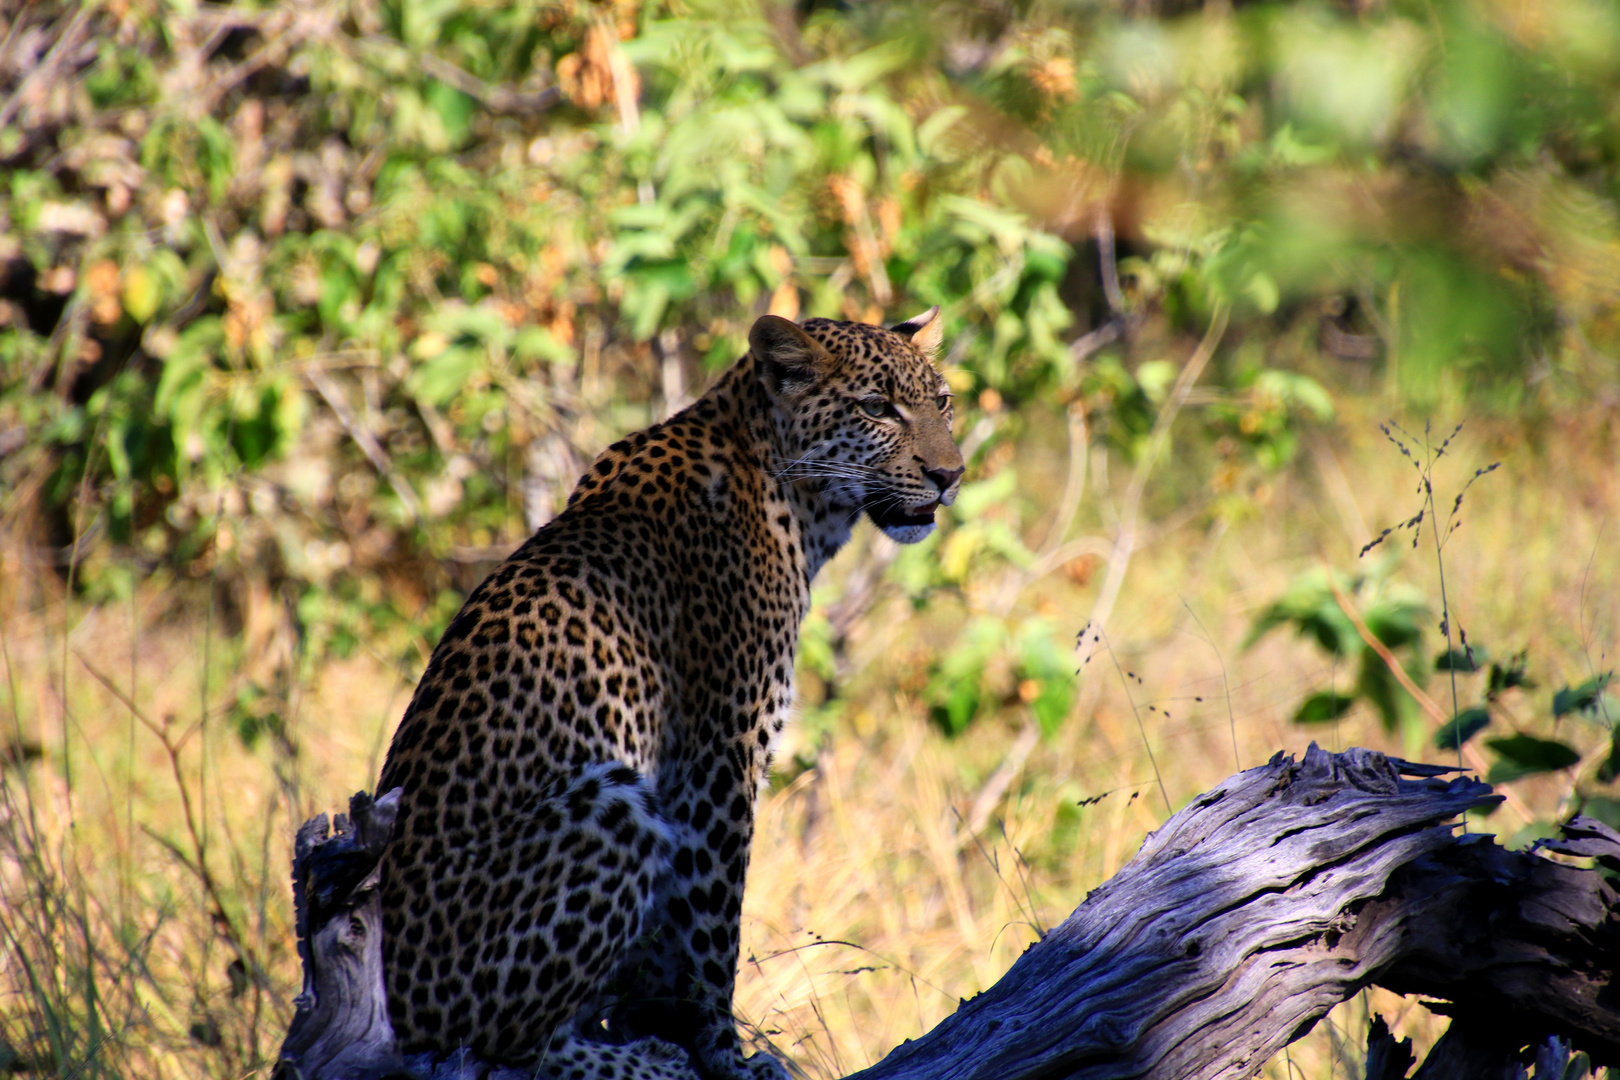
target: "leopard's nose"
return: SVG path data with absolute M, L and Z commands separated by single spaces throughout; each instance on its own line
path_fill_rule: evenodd
M 941 469 L 924 466 L 922 471 L 929 480 L 934 483 L 937 489 L 942 495 L 949 490 L 952 486 L 964 473 L 964 467 L 957 467 L 949 469 Z

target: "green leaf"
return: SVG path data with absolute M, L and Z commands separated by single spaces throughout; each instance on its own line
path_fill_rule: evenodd
M 1065 644 L 1060 644 L 1054 627 L 1044 619 L 1036 618 L 1028 621 L 1021 629 L 1018 636 L 1020 678 L 1035 680 L 1039 688 L 1038 694 L 1029 704 L 1043 735 L 1048 738 L 1052 737 L 1068 714 L 1072 702 L 1074 681 L 1072 676 L 1071 655 Z
M 407 385 L 419 400 L 424 400 L 437 407 L 442 407 L 463 391 L 464 387 L 473 374 L 484 366 L 485 357 L 481 349 L 461 346 L 449 348 L 416 369 L 407 379 Z
M 1262 271 L 1258 271 L 1249 280 L 1243 291 L 1252 300 L 1261 313 L 1269 315 L 1276 311 L 1280 298 L 1280 293 L 1274 277 Z
M 1433 745 L 1442 750 L 1456 750 L 1485 728 L 1490 722 L 1489 710 L 1483 706 L 1472 706 L 1457 713 L 1452 719 L 1441 726 L 1436 735 Z
M 572 362 L 575 358 L 575 351 L 543 327 L 527 326 L 517 331 L 513 339 L 513 353 L 515 358 L 521 360 L 540 360 L 549 363 L 563 364 Z
M 1307 697 L 1293 717 L 1293 722 L 1301 724 L 1314 724 L 1330 722 L 1342 717 L 1354 703 L 1355 697 L 1328 691 L 1319 691 Z
M 977 683 L 962 683 L 950 688 L 929 710 L 930 720 L 948 736 L 957 736 L 966 730 L 978 712 L 980 701 Z
M 1147 399 L 1157 405 L 1162 403 L 1168 396 L 1171 386 L 1179 373 L 1177 365 L 1165 360 L 1150 360 L 1142 363 L 1138 368 L 1136 374 L 1137 381 Z
M 437 81 L 430 81 L 422 94 L 427 104 L 437 113 L 451 148 L 459 147 L 467 137 L 471 121 L 477 110 L 477 103 L 468 95 Z
M 1479 671 L 1488 658 L 1488 653 L 1484 646 L 1454 647 L 1437 655 L 1434 665 L 1436 671 L 1453 671 L 1472 673 Z
M 1263 611 L 1252 626 L 1243 646 L 1246 650 L 1275 627 L 1292 624 L 1300 635 L 1314 638 L 1325 652 L 1342 656 L 1358 654 L 1365 647 L 1354 626 L 1338 605 L 1324 571 L 1314 569 L 1297 578 L 1282 597 Z M 1353 593 L 1357 584 L 1335 574 L 1335 580 L 1344 591 Z
M 1331 420 L 1336 415 L 1333 399 L 1326 388 L 1314 379 L 1302 374 L 1286 373 L 1288 377 L 1288 387 L 1292 401 L 1311 414 L 1314 419 L 1323 422 Z
M 1594 818 L 1615 829 L 1620 829 L 1620 801 L 1608 797 L 1587 795 L 1582 800 L 1579 812 Z
M 1610 783 L 1620 776 L 1620 725 L 1617 725 L 1611 735 L 1609 755 L 1599 767 L 1596 773 L 1597 780 L 1601 783 Z
M 1404 714 L 1413 709 L 1412 700 L 1410 696 L 1394 677 L 1381 657 L 1369 650 L 1362 655 L 1361 669 L 1357 683 L 1357 689 L 1376 709 L 1381 723 L 1386 731 L 1393 732 L 1399 727 Z
M 1527 652 L 1521 651 L 1504 663 L 1496 662 L 1491 663 L 1486 698 L 1493 699 L 1507 689 L 1520 688 L 1532 688 L 1537 684 L 1526 675 L 1527 659 Z
M 1381 601 L 1364 611 L 1364 620 L 1368 628 L 1380 642 L 1392 648 L 1414 643 L 1421 637 L 1420 619 L 1426 615 L 1426 609 L 1421 605 L 1397 599 Z
M 127 270 L 123 276 L 121 300 L 123 308 L 134 322 L 143 325 L 151 320 L 156 313 L 162 301 L 162 286 L 157 276 L 142 265 L 135 265 Z
M 1574 687 L 1567 686 L 1555 693 L 1552 705 L 1554 718 L 1560 718 L 1572 712 L 1595 712 L 1601 701 L 1604 690 L 1614 678 L 1613 671 L 1599 674 Z M 1614 720 L 1620 720 L 1620 717 L 1613 717 Z
M 948 735 L 958 735 L 968 728 L 980 711 L 985 667 L 1006 642 L 1006 627 L 998 620 L 982 616 L 971 622 L 959 636 L 955 645 L 941 658 L 925 692 L 930 701 L 930 719 Z
M 1490 770 L 1487 778 L 1492 784 L 1508 782 L 1525 776 L 1560 770 L 1576 764 L 1580 759 L 1579 753 L 1563 741 L 1542 739 L 1524 734 L 1486 740 L 1488 746 L 1500 757 Z

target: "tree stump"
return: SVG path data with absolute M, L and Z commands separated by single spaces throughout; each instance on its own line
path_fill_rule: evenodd
M 404 1062 L 397 1051 L 387 1011 L 382 969 L 380 899 L 377 893 L 380 858 L 391 833 L 399 794 L 396 789 L 375 800 L 362 791 L 351 798 L 349 816 L 338 814 L 333 832 L 324 813 L 303 823 L 296 835 L 293 868 L 295 923 L 304 977 L 302 992 L 294 999 L 295 1012 L 273 1076 L 287 1080 L 347 1080 L 403 1074 Z
M 1456 817 L 1501 801 L 1483 781 L 1357 749 L 1333 755 L 1312 745 L 1300 762 L 1280 754 L 1265 765 L 1239 773 L 1183 808 L 1147 839 L 1134 859 L 1020 958 L 1000 981 L 926 1034 L 856 1075 L 865 1080 L 1031 1080 L 1035 1078 L 1197 1080 L 1250 1077 L 1277 1051 L 1308 1032 L 1329 1009 L 1371 984 L 1438 999 L 1454 1023 L 1416 1074 L 1424 1080 L 1489 1076 L 1552 1075 L 1574 1050 L 1601 1064 L 1620 1063 L 1620 995 L 1611 988 L 1620 954 L 1620 903 L 1607 875 L 1536 851 L 1508 852 L 1487 835 L 1457 833 Z M 361 793 L 330 838 L 324 814 L 299 831 L 293 872 L 305 982 L 277 1072 L 290 1080 L 370 1080 L 390 1076 L 499 1080 L 535 1074 L 488 1066 L 459 1054 L 448 1060 L 399 1057 L 389 1028 L 381 974 L 376 866 L 392 820 L 392 793 L 374 802 Z M 1620 834 L 1588 818 L 1575 818 L 1546 850 L 1620 870 Z M 1412 1053 L 1375 1025 L 1369 1040 L 1368 1080 L 1404 1078 Z

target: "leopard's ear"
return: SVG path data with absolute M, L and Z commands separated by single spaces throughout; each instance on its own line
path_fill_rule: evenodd
M 943 340 L 943 320 L 939 318 L 940 307 L 935 305 L 925 312 L 892 327 L 892 331 L 908 338 L 923 354 L 931 359 L 937 357 Z
M 750 348 L 757 361 L 760 376 L 772 398 L 794 395 L 807 389 L 833 370 L 834 358 L 818 343 L 792 322 L 779 316 L 766 315 L 756 321 L 749 333 Z

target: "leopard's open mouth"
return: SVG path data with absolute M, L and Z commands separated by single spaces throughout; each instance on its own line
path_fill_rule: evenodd
M 940 504 L 938 499 L 914 509 L 908 509 L 886 498 L 880 498 L 868 504 L 867 511 L 874 524 L 881 528 L 893 528 L 934 524 L 934 515 Z

